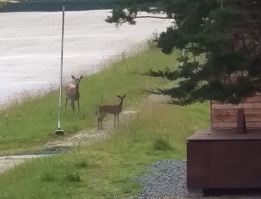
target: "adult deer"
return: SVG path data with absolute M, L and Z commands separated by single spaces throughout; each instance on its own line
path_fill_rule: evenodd
M 73 111 L 73 115 L 74 113 L 74 102 L 77 101 L 78 105 L 78 109 L 80 113 L 80 109 L 79 98 L 80 98 L 79 85 L 80 82 L 83 77 L 83 76 L 78 77 L 80 78 L 75 78 L 72 74 L 71 78 L 72 76 L 73 81 L 72 81 L 66 85 L 65 90 L 66 94 L 65 111 L 66 113 L 66 109 L 68 100 L 70 100 L 72 109 Z
M 126 93 L 124 96 L 120 96 L 118 95 L 116 96 L 120 99 L 120 103 L 117 105 L 103 105 L 98 107 L 95 114 L 97 118 L 97 123 L 98 129 L 103 129 L 102 125 L 102 121 L 106 115 L 107 114 L 113 114 L 114 116 L 114 127 L 115 129 L 116 117 L 117 119 L 117 123 L 119 127 L 119 115 L 122 111 L 123 101 L 126 96 Z

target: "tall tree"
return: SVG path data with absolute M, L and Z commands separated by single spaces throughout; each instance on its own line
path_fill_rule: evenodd
M 247 97 L 253 95 L 257 92 L 261 92 L 261 1 L 255 0 L 120 0 L 117 7 L 113 9 L 112 14 L 105 20 L 109 23 L 115 23 L 119 25 L 126 22 L 133 25 L 135 24 L 137 18 L 156 17 L 154 18 L 173 19 L 173 24 L 156 39 L 157 46 L 162 49 L 162 53 L 170 54 L 175 50 L 181 50 L 185 49 L 186 55 L 181 55 L 176 59 L 183 64 L 173 68 L 167 66 L 165 70 L 153 71 L 149 71 L 148 75 L 156 77 L 162 77 L 176 82 L 175 86 L 165 89 L 158 88 L 154 92 L 160 94 L 172 96 L 172 102 L 181 105 L 185 105 L 199 101 L 214 100 L 237 104 Z M 163 17 L 158 15 L 150 16 L 139 15 L 142 10 L 148 13 L 165 13 Z

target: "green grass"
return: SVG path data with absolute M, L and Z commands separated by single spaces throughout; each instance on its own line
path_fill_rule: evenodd
M 209 123 L 208 118 L 208 108 L 207 103 L 201 104 L 195 104 L 185 107 L 181 107 L 167 104 L 153 103 L 147 100 L 147 96 L 140 93 L 140 88 L 151 88 L 157 85 L 165 85 L 168 81 L 138 75 L 150 68 L 158 68 L 162 66 L 173 65 L 175 61 L 175 56 L 166 56 L 154 48 L 150 50 L 117 63 L 97 74 L 84 78 L 81 85 L 83 114 L 74 116 L 70 112 L 62 117 L 63 128 L 68 132 L 73 133 L 83 128 L 91 127 L 95 125 L 93 114 L 96 106 L 101 103 L 116 102 L 116 94 L 127 94 L 125 106 L 140 110 L 135 118 L 117 128 L 110 137 L 88 146 L 76 148 L 71 152 L 39 159 L 28 161 L 21 165 L 0 175 L 0 199 L 72 199 L 96 199 L 127 198 L 138 193 L 141 187 L 139 183 L 131 179 L 148 171 L 144 168 L 157 160 L 171 158 L 184 159 L 186 152 L 185 148 L 186 138 L 196 130 L 207 127 Z M 2 149 L 11 148 L 18 145 L 19 139 L 23 148 L 26 142 L 30 147 L 32 143 L 38 144 L 45 140 L 54 138 L 50 134 L 56 126 L 56 104 L 57 98 L 56 93 L 50 93 L 46 97 L 28 101 L 21 105 L 13 106 L 1 115 L 6 120 L 0 120 L 0 126 L 4 129 L 8 126 L 10 131 L 6 133 L 0 143 Z
M 71 152 L 64 154 L 31 161 L 19 166 L 14 170 L 9 171 L 0 176 L 0 199 L 31 199 L 35 198 L 42 199 L 65 199 L 69 198 L 78 199 L 86 199 L 127 198 L 138 193 L 141 185 L 131 179 L 147 171 L 143 167 L 149 165 L 154 161 L 162 159 L 171 158 L 184 159 L 186 153 L 185 148 L 185 142 L 187 137 L 197 129 L 208 127 L 208 109 L 207 104 L 196 104 L 186 107 L 181 107 L 165 104 L 152 104 L 146 103 L 141 109 L 136 118 L 118 128 L 110 137 L 92 145 L 81 148 L 77 148 Z
M 109 67 L 94 75 L 84 77 L 80 85 L 81 99 L 80 105 L 83 113 L 79 114 L 76 108 L 76 114 L 73 116 L 70 105 L 67 108 L 67 114 L 64 113 L 64 95 L 62 105 L 62 121 L 61 119 L 62 129 L 68 134 L 75 133 L 85 128 L 95 127 L 95 119 L 94 114 L 96 106 L 103 103 L 119 103 L 116 94 L 124 95 L 126 92 L 127 96 L 124 103 L 124 107 L 135 107 L 147 96 L 141 93 L 140 89 L 147 88 L 152 88 L 158 85 L 162 85 L 168 81 L 139 75 L 151 68 L 159 68 L 175 64 L 175 55 L 169 56 L 164 55 L 157 49 L 153 48 L 148 51 L 130 57 L 116 63 L 112 63 Z M 44 96 L 31 99 L 27 97 L 22 104 L 16 103 L 5 110 L 0 112 L 0 152 L 17 149 L 16 150 L 31 148 L 46 142 L 48 140 L 54 139 L 54 132 L 57 127 L 57 115 L 58 95 L 58 91 L 52 91 Z

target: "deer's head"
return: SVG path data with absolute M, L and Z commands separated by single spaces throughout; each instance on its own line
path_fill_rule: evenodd
M 78 86 L 80 82 L 83 77 L 83 76 L 78 77 L 80 78 L 75 78 L 75 76 L 71 75 L 71 76 L 74 81 L 75 85 L 77 85 Z
M 118 99 L 119 98 L 122 102 L 125 97 L 126 97 L 126 93 L 124 96 L 117 95 Z

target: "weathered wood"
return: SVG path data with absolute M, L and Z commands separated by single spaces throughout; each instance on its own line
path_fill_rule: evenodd
M 221 122 L 219 121 L 224 122 L 235 122 L 237 118 L 237 116 L 235 115 L 212 115 L 212 122 Z
M 213 122 L 212 124 L 212 128 L 215 129 L 227 129 L 236 128 L 237 125 L 236 122 Z M 261 127 L 261 122 L 246 122 L 246 126 L 247 128 L 260 129 Z
M 236 105 L 226 104 L 217 104 L 213 103 L 212 105 L 212 109 L 214 110 L 218 110 L 222 109 L 220 110 L 229 109 L 236 109 L 240 108 L 240 107 Z
M 249 123 L 245 123 L 247 124 L 247 128 L 251 128 L 260 129 L 261 127 L 261 122 L 247 122 Z M 260 133 L 261 133 L 261 132 L 260 131 Z
M 254 108 L 261 108 L 261 103 L 255 102 L 254 104 Z
M 245 113 L 245 115 L 258 115 L 258 113 L 261 117 L 261 108 L 256 108 L 252 109 L 244 109 Z
M 222 128 L 220 129 L 225 128 L 223 129 L 232 128 L 236 128 L 237 125 L 236 122 L 212 122 L 212 128 L 217 129 L 215 128 L 219 129 Z
M 237 132 L 238 134 L 242 134 L 246 133 L 246 124 L 244 110 L 243 108 L 239 109 L 238 108 L 237 115 Z
M 247 122 L 257 122 L 261 121 L 261 114 L 251 115 L 247 115 L 245 114 L 246 123 Z
M 212 113 L 213 116 L 218 115 L 228 115 L 233 116 L 237 115 L 237 109 L 214 109 L 213 108 Z M 253 108 L 249 109 L 245 108 L 244 111 L 246 116 L 258 115 L 256 116 L 260 118 L 261 118 L 261 108 Z
M 251 102 L 261 102 L 261 95 L 256 95 L 258 96 L 250 97 L 244 100 L 244 103 Z
M 220 110 L 213 109 L 212 111 L 212 115 L 214 116 L 218 115 L 216 116 L 225 115 L 233 116 L 237 115 L 237 110 L 235 109 L 218 109 Z
M 219 129 L 236 128 L 237 126 L 237 113 L 240 108 L 243 108 L 244 110 L 246 126 L 248 128 L 261 128 L 261 93 L 257 93 L 257 95 L 248 98 L 240 105 L 229 104 L 227 103 L 215 101 L 211 101 L 211 126 L 214 130 L 215 128 Z
M 212 109 L 215 109 L 213 110 L 218 109 L 216 110 L 220 109 L 224 110 L 225 109 L 237 109 L 241 108 L 241 106 L 237 105 L 229 104 L 212 104 Z M 256 106 L 254 103 L 246 103 L 242 104 L 243 109 L 244 108 L 260 108 L 257 106 L 260 106 L 261 104 L 257 103 L 256 102 Z
M 237 116 L 235 115 L 212 115 L 212 121 L 213 123 L 218 122 L 236 122 L 237 120 Z M 261 120 L 261 114 L 251 115 L 249 115 L 245 114 L 245 118 L 246 122 L 260 122 Z
M 261 130 L 250 130 L 245 134 L 237 134 L 235 129 L 231 130 L 226 130 L 214 131 L 210 130 L 197 132 L 187 139 L 187 185 L 189 189 L 204 189 L 227 188 L 261 188 L 261 157 L 260 153 L 261 149 Z

